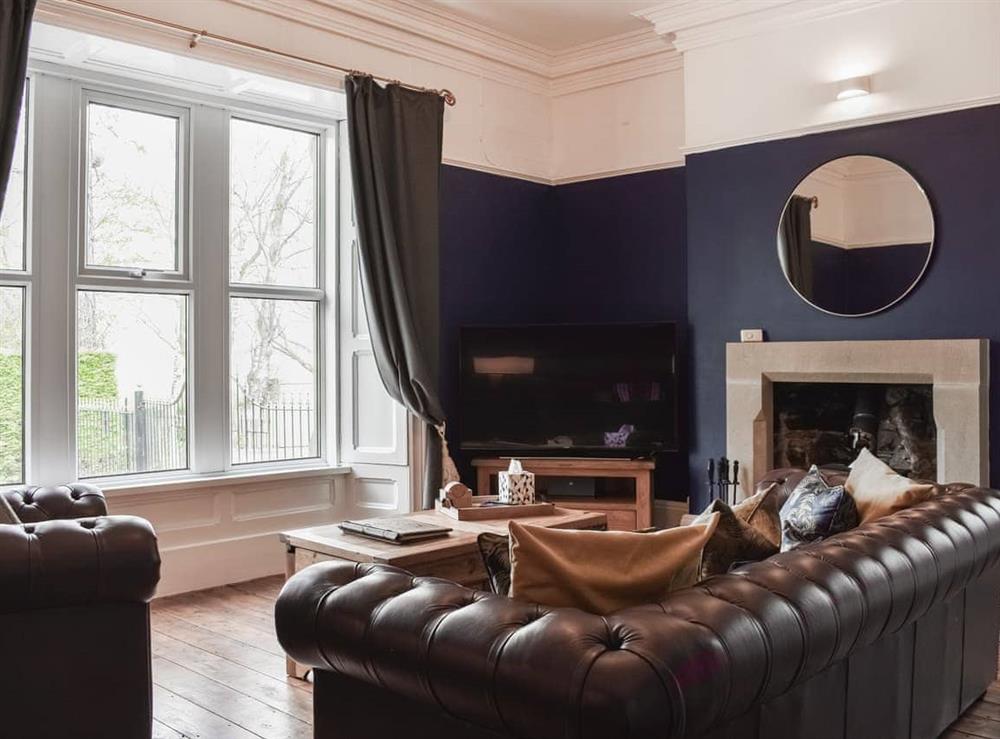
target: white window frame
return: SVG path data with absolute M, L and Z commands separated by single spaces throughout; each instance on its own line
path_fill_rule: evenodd
M 22 420 L 21 451 L 21 471 L 19 480 L 0 480 L 0 486 L 25 483 L 29 476 L 32 445 L 30 401 L 32 397 L 33 339 L 35 294 L 37 281 L 34 268 L 35 262 L 32 218 L 33 210 L 33 155 L 34 151 L 33 98 L 34 85 L 30 75 L 26 79 L 22 104 L 23 112 L 25 144 L 24 159 L 24 178 L 22 198 L 22 270 L 0 269 L 0 287 L 22 289 L 22 334 L 21 338 L 22 356 L 21 366 L 22 378 L 21 416 Z
M 34 100 L 36 78 L 47 108 L 29 107 L 27 188 L 26 265 L 40 268 L 15 275 L 17 284 L 26 286 L 24 479 L 44 483 L 77 478 L 77 302 L 79 289 L 185 295 L 187 303 L 187 469 L 89 478 L 88 482 L 122 489 L 165 482 L 325 468 L 335 469 L 338 454 L 337 435 L 336 288 L 336 250 L 338 221 L 337 176 L 339 117 L 283 112 L 267 106 L 42 62 L 33 62 L 29 90 Z M 86 266 L 86 110 L 92 101 L 179 117 L 179 271 L 131 276 L 128 270 Z M 229 296 L 298 299 L 316 302 L 316 410 L 317 456 L 304 459 L 232 464 L 231 455 L 229 349 Z M 317 134 L 316 253 L 316 288 L 229 284 L 229 122 L 233 117 Z M 31 286 L 45 283 L 47 297 L 55 300 L 42 309 Z M 37 152 L 32 141 L 41 126 L 51 146 Z M 45 219 L 33 206 L 45 197 Z M 8 273 L 0 273 L 0 284 L 8 283 Z
M 80 127 L 80 136 L 77 153 L 79 168 L 79 181 L 77 191 L 78 247 L 78 274 L 88 276 L 137 279 L 148 277 L 161 280 L 189 281 L 191 257 L 190 218 L 191 204 L 188 194 L 190 179 L 190 107 L 175 105 L 154 96 L 134 96 L 92 86 L 83 86 L 78 90 L 79 98 L 78 107 Z M 129 268 L 92 265 L 87 263 L 89 238 L 87 213 L 89 148 L 88 143 L 88 111 L 91 103 L 106 106 L 178 119 L 177 128 L 175 210 L 175 269 L 162 271 L 146 270 L 136 273 Z
M 326 270 L 328 259 L 326 252 L 328 240 L 328 220 L 336 221 L 336 213 L 332 219 L 327 216 L 327 189 L 337 190 L 335 159 L 330 167 L 327 151 L 329 139 L 336 141 L 338 125 L 322 127 L 301 122 L 296 124 L 287 119 L 259 113 L 238 112 L 230 108 L 226 114 L 225 137 L 226 166 L 225 253 L 226 297 L 225 373 L 227 385 L 225 415 L 226 443 L 226 468 L 239 470 L 317 462 L 326 459 L 329 450 L 336 450 L 336 445 L 327 442 L 326 388 L 336 383 L 324 382 L 327 364 L 326 286 L 329 282 Z M 231 339 L 230 303 L 233 298 L 250 298 L 315 302 L 315 345 L 316 369 L 315 377 L 316 455 L 309 457 L 268 462 L 234 462 L 232 458 L 231 377 L 230 357 Z M 230 193 L 230 134 L 233 119 L 273 126 L 316 136 L 314 192 L 315 218 L 314 287 L 306 287 L 230 282 L 230 244 L 231 232 L 229 199 Z M 329 242 L 336 249 L 336 238 Z M 334 329 L 337 323 L 330 323 L 330 330 Z

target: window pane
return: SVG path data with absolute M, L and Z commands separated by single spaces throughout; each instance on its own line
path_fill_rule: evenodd
M 312 287 L 316 285 L 316 185 L 317 135 L 264 124 L 235 119 L 231 123 L 230 148 L 230 274 L 231 282 Z
M 87 113 L 88 136 L 87 183 L 87 266 L 145 269 L 157 271 L 175 271 L 177 267 L 177 163 L 179 122 L 177 118 L 98 104 L 90 102 Z
M 23 386 L 23 367 L 24 289 L 16 287 L 0 287 L 0 484 L 23 482 L 23 409 L 24 405 Z
M 0 210 L 0 270 L 21 270 L 25 268 L 24 251 L 25 218 L 26 152 L 26 124 L 28 100 L 26 95 L 21 110 L 11 170 L 5 197 Z
M 187 468 L 187 424 L 186 399 L 187 353 L 187 304 L 185 296 L 80 290 L 78 294 L 78 348 L 77 371 L 78 401 L 77 445 L 80 477 L 88 477 L 181 469 Z
M 309 301 L 231 298 L 231 430 L 233 463 L 258 462 L 317 457 L 316 404 L 316 338 L 317 304 Z

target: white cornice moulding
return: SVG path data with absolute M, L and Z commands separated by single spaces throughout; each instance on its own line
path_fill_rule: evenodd
M 550 91 L 554 97 L 657 74 L 681 70 L 683 62 L 682 55 L 650 28 L 614 36 L 565 50 L 554 57 L 549 69 Z
M 632 14 L 652 23 L 657 33 L 671 40 L 677 50 L 683 52 L 769 31 L 866 10 L 902 0 L 670 0 Z
M 337 36 L 442 65 L 541 94 L 547 93 L 547 80 L 532 61 L 534 57 L 525 46 L 518 49 L 524 55 L 507 60 L 491 45 L 478 46 L 483 40 L 472 36 L 470 44 L 461 33 L 447 34 L 417 13 L 410 6 L 400 3 L 391 7 L 372 0 L 346 0 L 335 5 L 323 0 L 223 0 L 228 3 Z M 369 66 L 364 71 L 392 77 L 397 73 Z M 349 68 L 353 66 L 351 59 L 332 60 Z

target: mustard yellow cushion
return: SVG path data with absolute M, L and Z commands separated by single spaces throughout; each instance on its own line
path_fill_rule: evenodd
M 553 607 L 572 607 L 603 615 L 628 607 L 659 601 L 672 591 L 692 585 L 699 580 L 704 548 L 718 525 L 719 515 L 715 513 L 702 523 L 650 533 L 563 530 L 527 525 L 514 521 L 510 522 L 511 552 L 511 596 Z
M 897 473 L 865 448 L 851 465 L 851 470 L 845 485 L 847 491 L 854 499 L 862 524 L 896 512 L 928 499 L 934 494 L 935 485 L 926 483 L 918 483 Z

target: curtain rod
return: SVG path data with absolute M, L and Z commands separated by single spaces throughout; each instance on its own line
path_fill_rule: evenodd
M 257 51 L 333 70 L 348 75 L 366 76 L 384 82 L 412 90 L 434 93 L 442 97 L 447 105 L 452 106 L 456 105 L 456 97 L 450 90 L 429 88 L 402 82 L 396 79 L 343 67 L 333 64 L 230 37 L 137 13 L 104 5 L 90 0 L 65 0 L 69 3 L 94 9 L 99 11 L 190 34 L 189 48 L 195 48 L 203 38 Z

